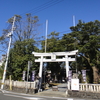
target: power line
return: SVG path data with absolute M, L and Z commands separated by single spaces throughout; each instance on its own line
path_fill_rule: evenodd
M 55 0 L 51 0 L 41 5 L 30 10 L 24 13 L 20 14 L 20 16 L 21 16 L 26 13 L 29 13 L 34 14 L 46 9 L 59 3 L 65 0 L 57 0 L 53 1 Z M 9 24 L 9 26 L 5 29 L 9 30 L 7 29 L 11 29 L 11 24 Z M 5 31 L 4 33 L 6 33 Z M 24 17 L 23 16 L 23 18 L 24 18 Z
M 52 0 L 49 1 L 37 7 L 33 8 L 32 9 L 21 14 L 19 15 L 23 15 L 27 13 L 27 12 L 31 12 L 38 9 L 43 6 L 49 3 L 50 2 L 52 2 Z
M 50 7 L 53 6 L 65 0 L 51 0 L 37 7 L 34 8 L 21 14 L 18 15 L 23 16 L 23 18 L 26 16 L 24 14 L 26 14 L 26 13 L 31 13 L 31 14 L 34 14 L 44 10 Z M 11 24 L 8 27 L 10 26 L 11 29 Z M 24 16 L 23 15 L 24 15 Z
M 55 1 L 51 0 L 41 5 L 30 10 L 24 13 L 20 14 L 22 16 L 24 14 L 29 13 L 33 14 L 37 13 L 46 9 L 59 3 L 65 0 L 57 0 Z

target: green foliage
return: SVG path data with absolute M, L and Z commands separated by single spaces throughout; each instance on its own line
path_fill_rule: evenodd
M 77 43 L 77 46 L 76 46 L 79 51 L 80 58 L 81 56 L 83 60 L 82 62 L 84 65 L 82 66 L 86 67 L 87 70 L 88 68 L 91 72 L 91 70 L 93 66 L 97 67 L 100 62 L 99 63 L 100 57 L 100 22 L 96 20 L 97 21 L 85 23 L 81 22 L 83 21 L 79 21 L 79 23 L 74 27 L 69 28 L 72 30 L 72 33 L 70 33 L 72 37 L 76 39 Z M 81 63 L 78 59 L 78 63 L 81 64 Z M 97 76 L 97 71 L 96 74 Z M 95 74 L 94 72 L 93 75 Z M 99 67 L 98 68 L 99 70 Z
M 46 48 L 47 48 L 47 52 L 53 52 L 62 51 L 58 48 L 60 47 L 59 44 L 60 46 L 60 41 L 58 37 L 59 35 L 59 33 L 57 33 L 54 31 L 55 32 L 51 32 L 48 36 Z M 45 51 L 45 40 L 43 40 L 41 44 L 42 46 L 42 51 Z
M 13 48 L 11 49 L 10 54 L 8 67 L 7 76 L 12 75 L 12 79 L 17 80 L 19 79 L 20 81 L 22 78 L 22 72 L 27 70 L 28 62 L 28 61 L 32 61 L 33 62 L 31 70 L 33 70 L 37 69 L 37 65 L 35 65 L 34 60 L 34 56 L 32 54 L 33 51 L 37 51 L 39 49 L 34 46 L 35 42 L 34 40 L 30 39 L 27 40 L 25 40 L 21 42 L 20 41 L 16 41 L 16 43 L 15 43 Z
M 77 41 L 70 35 L 72 34 L 64 34 L 64 36 L 63 36 L 61 41 L 60 42 L 62 45 L 63 50 L 66 51 L 71 51 L 76 49 L 77 47 L 76 48 L 77 44 Z
M 83 23 L 80 21 L 79 22 L 77 25 L 78 26 L 72 27 L 71 26 L 71 30 L 74 31 L 70 34 L 78 41 L 78 47 L 79 51 L 83 57 L 84 56 L 89 62 L 94 64 L 94 59 L 96 63 L 98 52 L 100 47 L 99 42 L 100 42 L 99 29 L 100 27 L 97 26 L 97 24 L 100 24 L 100 22 L 98 21 L 93 22 Z

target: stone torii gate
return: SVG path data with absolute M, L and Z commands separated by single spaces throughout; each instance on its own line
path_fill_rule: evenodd
M 40 66 L 39 73 L 40 80 L 39 89 L 41 89 L 42 75 L 43 66 L 43 62 L 65 62 L 66 64 L 66 77 L 68 77 L 69 66 L 69 62 L 74 61 L 75 61 L 75 58 L 71 58 L 71 56 L 76 55 L 78 51 L 79 50 L 73 50 L 75 51 L 64 52 L 60 52 L 46 53 L 42 53 L 32 52 L 32 55 L 33 53 L 35 57 L 39 57 L 41 58 L 35 59 L 35 62 L 40 62 Z M 47 59 L 43 57 L 49 57 L 52 59 Z M 63 57 L 61 58 L 56 58 L 57 56 L 59 57 Z

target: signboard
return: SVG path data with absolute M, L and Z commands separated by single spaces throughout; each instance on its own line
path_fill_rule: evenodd
M 79 79 L 71 79 L 71 90 L 79 91 Z
M 82 73 L 83 81 L 86 82 L 86 70 L 82 70 Z
M 32 81 L 36 80 L 35 79 L 35 71 L 32 71 Z
M 72 76 L 72 71 L 70 71 L 72 70 L 68 71 L 68 81 L 71 82 Z
M 25 80 L 26 71 L 23 71 L 23 75 L 22 80 Z

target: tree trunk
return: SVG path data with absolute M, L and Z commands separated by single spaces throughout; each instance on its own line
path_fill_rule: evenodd
M 98 70 L 96 66 L 94 66 L 92 67 L 93 73 L 93 83 L 98 83 L 99 81 L 99 77 Z

